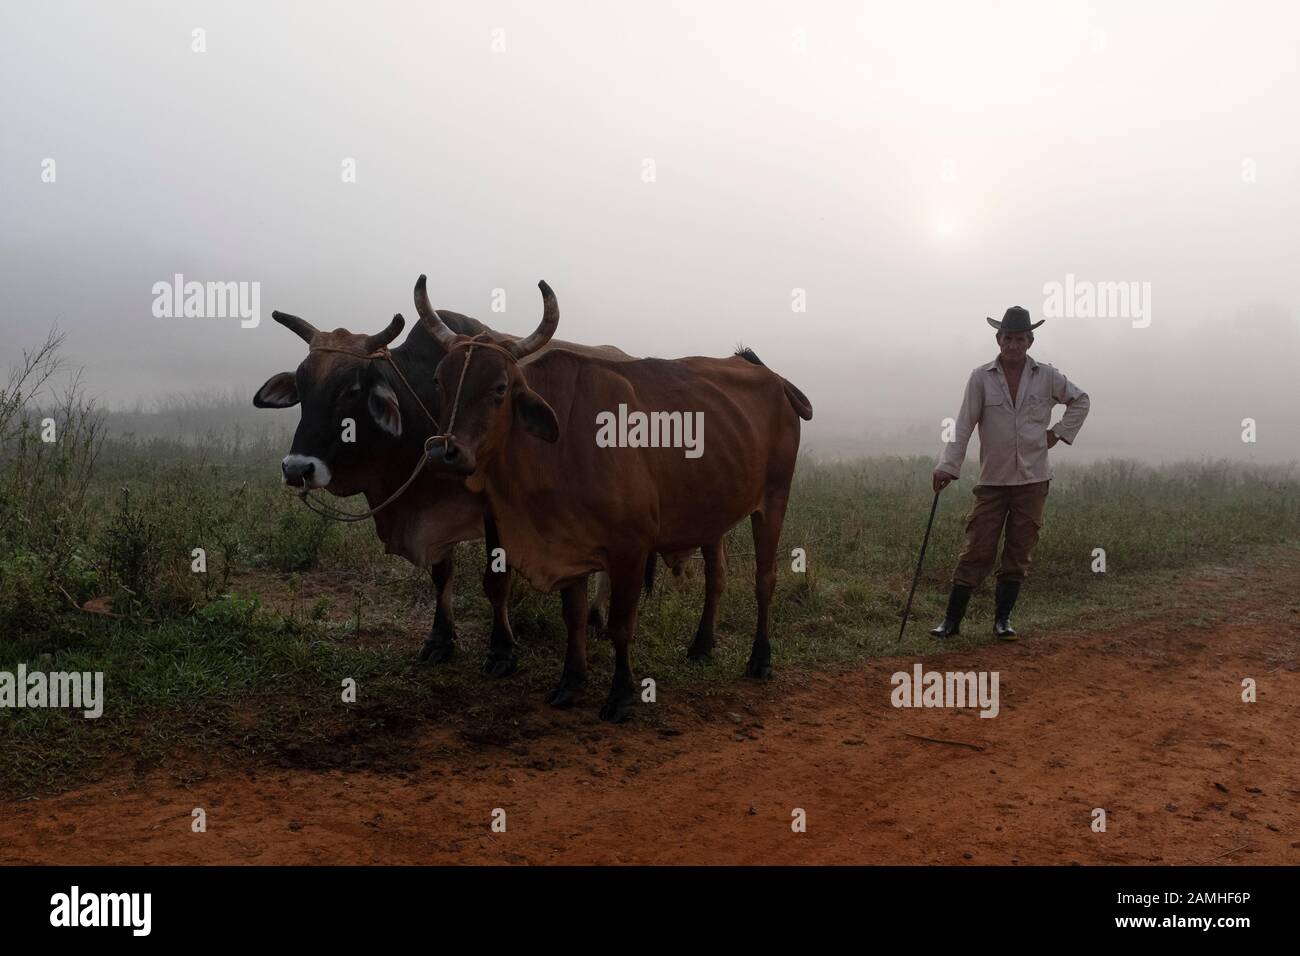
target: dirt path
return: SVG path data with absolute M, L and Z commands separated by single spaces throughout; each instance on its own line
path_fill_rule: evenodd
M 1177 629 L 1157 619 L 1099 635 L 1060 635 L 927 657 L 926 670 L 1000 672 L 1000 715 L 984 720 L 973 710 L 896 709 L 890 705 L 891 673 L 912 668 L 915 658 L 877 660 L 851 671 L 736 690 L 692 705 L 659 701 L 669 718 L 611 728 L 593 722 L 591 708 L 545 713 L 548 732 L 524 745 L 467 752 L 433 731 L 413 741 L 410 771 L 388 773 L 226 768 L 187 788 L 159 772 L 35 801 L 0 804 L 0 863 L 906 863 L 1300 863 L 1300 619 L 1293 587 L 1300 568 L 1289 560 L 1256 574 L 1224 569 L 1189 580 L 1184 611 L 1170 610 L 1167 620 L 1189 620 L 1202 599 L 1227 604 L 1235 624 Z M 193 807 L 207 810 L 207 833 L 190 832 Z M 1242 703 L 1242 679 L 1256 680 L 1258 702 Z M 493 808 L 506 810 L 506 833 L 490 832 Z M 791 811 L 806 810 L 807 833 L 791 832 Z M 1105 834 L 1090 829 L 1096 806 L 1108 813 Z

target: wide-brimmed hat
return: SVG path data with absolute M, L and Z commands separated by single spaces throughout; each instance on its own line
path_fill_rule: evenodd
M 1045 319 L 1031 324 L 1029 311 L 1019 306 L 1014 306 L 1007 309 L 1001 322 L 990 317 L 986 317 L 987 322 L 996 329 L 1003 332 L 1017 332 L 1030 331 L 1042 325 Z

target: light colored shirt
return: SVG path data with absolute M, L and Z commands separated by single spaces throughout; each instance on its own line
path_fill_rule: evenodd
M 1063 417 L 1052 429 L 1059 439 L 1071 445 L 1089 412 L 1089 396 L 1067 379 L 1065 375 L 1048 363 L 1041 363 L 1027 355 L 1014 404 L 999 359 L 972 370 L 955 426 L 955 438 L 945 446 L 935 469 L 959 478 L 971 434 L 978 425 L 980 441 L 980 485 L 1019 485 L 1049 480 L 1054 476 L 1048 458 L 1047 432 L 1053 408 L 1057 403 L 1067 406 Z

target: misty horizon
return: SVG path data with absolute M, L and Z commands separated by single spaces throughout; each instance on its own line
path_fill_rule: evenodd
M 427 272 L 432 303 L 521 335 L 541 316 L 536 280 L 549 281 L 561 305 L 558 337 L 648 356 L 726 355 L 742 342 L 806 393 L 816 410 L 803 444 L 819 455 L 939 453 L 941 421 L 956 414 L 967 373 L 997 354 L 986 319 L 1018 303 L 1045 320 L 1030 354 L 1057 366 L 1092 397 L 1092 411 L 1077 446 L 1054 454 L 1057 463 L 1120 455 L 1154 461 L 1220 456 L 1262 463 L 1300 460 L 1300 412 L 1292 386 L 1300 354 L 1300 306 L 1293 280 L 1300 195 L 1300 90 L 1292 41 L 1300 14 L 1285 4 L 1189 5 L 1172 22 L 1118 3 L 1058 8 L 994 2 L 913 11 L 835 3 L 816 11 L 776 3 L 757 24 L 742 4 L 533 8 L 524 4 L 369 10 L 317 3 L 249 10 L 208 4 L 7 6 L 4 22 L 3 264 L 7 366 L 57 324 L 89 391 L 117 411 L 200 394 L 244 395 L 250 420 L 291 428 L 297 412 L 254 412 L 250 398 L 263 380 L 302 361 L 303 343 L 269 319 L 272 308 L 295 313 L 321 327 L 376 332 L 398 311 L 413 325 L 412 284 Z M 250 328 L 237 317 L 158 317 L 154 287 L 178 275 L 199 283 L 256 283 L 261 314 Z M 1136 290 L 1123 315 L 1071 315 L 1082 299 L 1049 291 L 1077 284 Z M 1240 441 L 1245 418 L 1257 421 L 1257 443 Z

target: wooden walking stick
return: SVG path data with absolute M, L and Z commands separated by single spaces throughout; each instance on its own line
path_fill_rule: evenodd
M 933 500 L 921 548 L 917 567 L 911 587 L 900 626 L 899 640 L 902 640 L 911 605 L 922 567 L 925 553 L 937 508 L 940 492 L 936 490 Z

